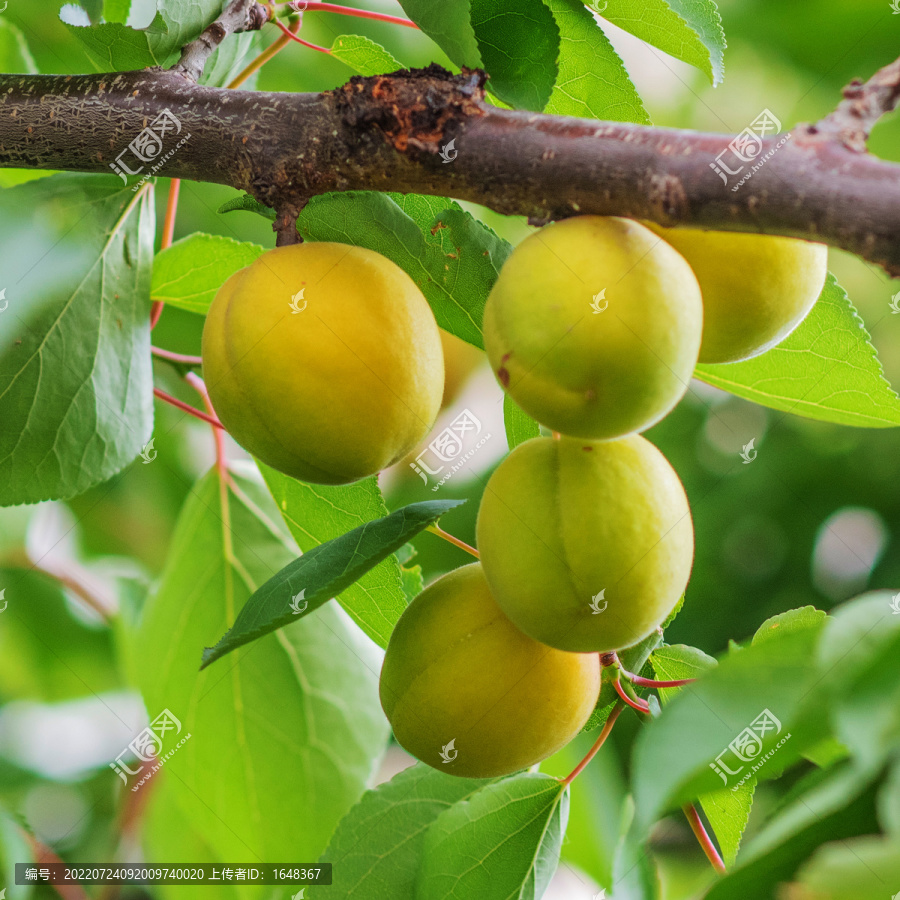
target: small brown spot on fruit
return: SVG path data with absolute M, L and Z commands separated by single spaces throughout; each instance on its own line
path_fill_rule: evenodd
M 500 382 L 504 387 L 508 387 L 510 378 L 508 370 L 502 366 L 497 370 L 497 375 Z

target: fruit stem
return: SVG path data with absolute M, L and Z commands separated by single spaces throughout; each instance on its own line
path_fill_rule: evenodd
M 227 460 L 224 428 L 220 425 L 213 428 L 216 450 L 217 468 L 223 483 L 227 478 Z M 199 393 L 210 416 L 218 422 L 208 391 L 203 380 L 193 372 L 188 372 L 185 376 L 185 380 Z
M 718 851 L 713 843 L 702 822 L 696 807 L 692 804 L 686 804 L 682 809 L 696 838 L 712 866 L 718 873 L 726 873 L 726 867 Z
M 291 42 L 290 38 L 282 34 L 265 50 L 261 53 L 244 68 L 227 87 L 234 90 L 239 87 Z M 296 34 L 302 23 L 302 19 L 297 19 L 289 28 L 291 33 Z
M 618 677 L 613 680 L 614 688 L 623 701 L 636 710 L 643 713 L 650 714 L 650 708 L 648 704 L 639 698 L 634 698 L 630 697 L 622 685 Z
M 218 429 L 224 430 L 222 423 L 216 418 L 206 414 L 184 402 L 161 390 L 154 387 L 154 395 L 165 402 L 176 407 L 185 412 L 214 426 Z
M 478 550 L 472 547 L 458 538 L 441 529 L 436 523 L 427 527 L 426 530 L 440 537 L 477 558 L 481 558 Z
M 677 680 L 662 680 L 662 681 L 645 678 L 622 669 L 622 675 L 637 686 L 653 688 L 668 688 L 679 687 L 693 683 L 698 679 L 692 678 Z
M 301 13 L 305 11 L 324 11 L 381 21 L 417 29 L 418 27 L 415 23 L 408 19 L 391 15 L 380 13 L 324 2 L 296 2 L 292 0 L 283 5 L 295 12 Z
M 618 702 L 609 715 L 603 727 L 597 740 L 582 761 L 576 767 L 562 782 L 563 787 L 568 786 L 587 766 L 605 742 L 611 732 L 614 725 L 624 706 Z
M 279 20 L 276 19 L 272 21 L 283 33 L 287 39 L 292 40 L 302 45 L 329 55 L 331 54 L 331 50 L 301 39 L 291 31 Z
M 170 182 L 160 250 L 164 250 L 171 246 L 173 242 L 181 180 L 173 177 Z M 150 324 L 151 330 L 155 327 L 162 313 L 164 306 L 163 301 L 155 301 L 151 307 Z
M 164 359 L 189 365 L 202 365 L 202 357 L 185 355 L 176 353 L 152 346 L 151 347 L 151 353 L 155 356 Z

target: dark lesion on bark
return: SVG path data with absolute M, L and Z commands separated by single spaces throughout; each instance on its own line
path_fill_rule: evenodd
M 438 65 L 434 64 L 426 68 L 403 70 L 389 74 L 371 77 L 356 76 L 343 86 L 331 93 L 342 121 L 352 132 L 375 127 L 395 150 L 415 158 L 418 153 L 436 155 L 451 140 L 459 136 L 468 118 L 485 116 L 483 105 L 487 76 L 483 71 L 464 68 L 460 75 L 454 75 Z

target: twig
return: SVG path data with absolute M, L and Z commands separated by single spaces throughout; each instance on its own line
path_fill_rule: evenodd
M 201 77 L 206 62 L 224 40 L 231 34 L 259 29 L 268 22 L 273 12 L 273 8 L 253 0 L 233 0 L 222 13 L 220 17 L 203 31 L 199 37 L 184 47 L 179 61 L 171 70 L 195 82 Z
M 284 5 L 296 12 L 315 11 L 322 11 L 375 20 L 417 29 L 416 23 L 406 18 L 324 2 L 307 2 L 292 0 Z
M 283 33 L 285 39 L 297 42 L 304 46 L 330 55 L 332 50 L 320 46 L 302 39 L 286 27 L 283 23 L 276 19 L 274 22 Z
M 614 678 L 613 685 L 617 693 L 624 702 L 637 711 L 648 714 L 650 713 L 650 707 L 646 702 L 638 698 L 634 700 L 623 687 L 619 678 Z
M 716 871 L 720 873 L 726 873 L 726 868 L 720 855 L 703 825 L 696 807 L 692 804 L 686 804 L 683 808 L 684 813 L 687 818 L 692 830 L 705 854 Z
M 844 99 L 833 112 L 808 130 L 810 134 L 817 134 L 841 141 L 846 148 L 858 153 L 864 153 L 871 130 L 882 116 L 894 110 L 900 102 L 900 59 L 880 70 L 866 82 L 856 79 L 843 89 Z
M 576 767 L 562 782 L 562 786 L 568 786 L 587 766 L 605 742 L 611 732 L 614 725 L 617 719 L 624 708 L 624 706 L 619 702 L 610 713 L 605 723 L 597 740 L 583 760 Z
M 204 413 L 158 388 L 154 388 L 154 394 L 160 399 L 195 417 L 204 421 L 224 431 L 224 427 L 218 419 L 210 415 Z
M 217 468 L 223 482 L 228 479 L 226 449 L 224 428 L 220 424 L 213 428 L 216 450 Z M 188 372 L 185 376 L 185 380 L 199 393 L 206 407 L 210 417 L 215 418 L 215 412 L 207 389 L 203 380 L 193 372 Z
M 480 558 L 479 551 L 461 540 L 445 531 L 436 523 L 426 527 L 426 530 L 438 536 L 475 557 Z
M 173 242 L 181 180 L 174 177 L 170 182 L 161 243 L 161 249 L 166 249 L 171 246 Z M 155 328 L 163 311 L 164 305 L 163 301 L 155 301 L 151 307 L 150 324 L 151 330 Z
M 163 359 L 194 366 L 201 365 L 203 361 L 201 356 L 183 355 L 152 346 L 151 347 L 151 354 Z
M 684 686 L 695 682 L 698 679 L 692 678 L 677 680 L 657 680 L 645 678 L 622 669 L 622 675 L 637 686 L 653 688 L 671 688 Z
M 265 50 L 253 60 L 226 86 L 232 90 L 236 89 L 246 82 L 249 78 L 291 42 L 289 37 L 282 34 Z M 299 17 L 291 25 L 289 30 L 294 34 L 299 30 L 302 21 Z

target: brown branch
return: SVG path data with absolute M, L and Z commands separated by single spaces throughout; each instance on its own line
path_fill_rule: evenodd
M 854 252 L 900 277 L 900 167 L 857 151 L 857 139 L 846 137 L 847 124 L 835 129 L 835 122 L 854 122 L 859 135 L 867 132 L 877 115 L 897 104 L 896 64 L 883 70 L 864 86 L 852 86 L 848 100 L 819 126 L 799 126 L 792 135 L 765 136 L 755 159 L 765 161 L 737 191 L 710 167 L 733 140 L 727 136 L 505 110 L 484 103 L 484 73 L 465 70 L 455 77 L 437 66 L 370 78 L 356 77 L 341 88 L 320 94 L 237 92 L 200 86 L 171 71 L 148 71 L 94 76 L 0 76 L 0 166 L 104 172 L 164 110 L 177 119 L 181 131 L 164 137 L 167 149 L 182 143 L 156 174 L 225 184 L 247 192 L 285 216 L 319 193 L 359 189 L 450 196 L 542 222 L 578 214 L 613 215 L 729 231 L 775 234 L 815 240 Z M 444 150 L 454 140 L 455 156 Z
M 844 98 L 835 111 L 811 128 L 811 133 L 823 135 L 831 139 L 838 139 L 849 149 L 858 153 L 864 153 L 871 130 L 882 116 L 894 110 L 900 102 L 900 59 L 879 70 L 870 80 L 864 83 L 857 79 L 842 90 Z
M 274 16 L 274 7 L 251 0 L 233 0 L 218 19 L 205 29 L 198 37 L 183 48 L 179 62 L 171 70 L 195 82 L 201 77 L 205 64 L 218 47 L 229 35 L 247 31 L 258 30 Z

